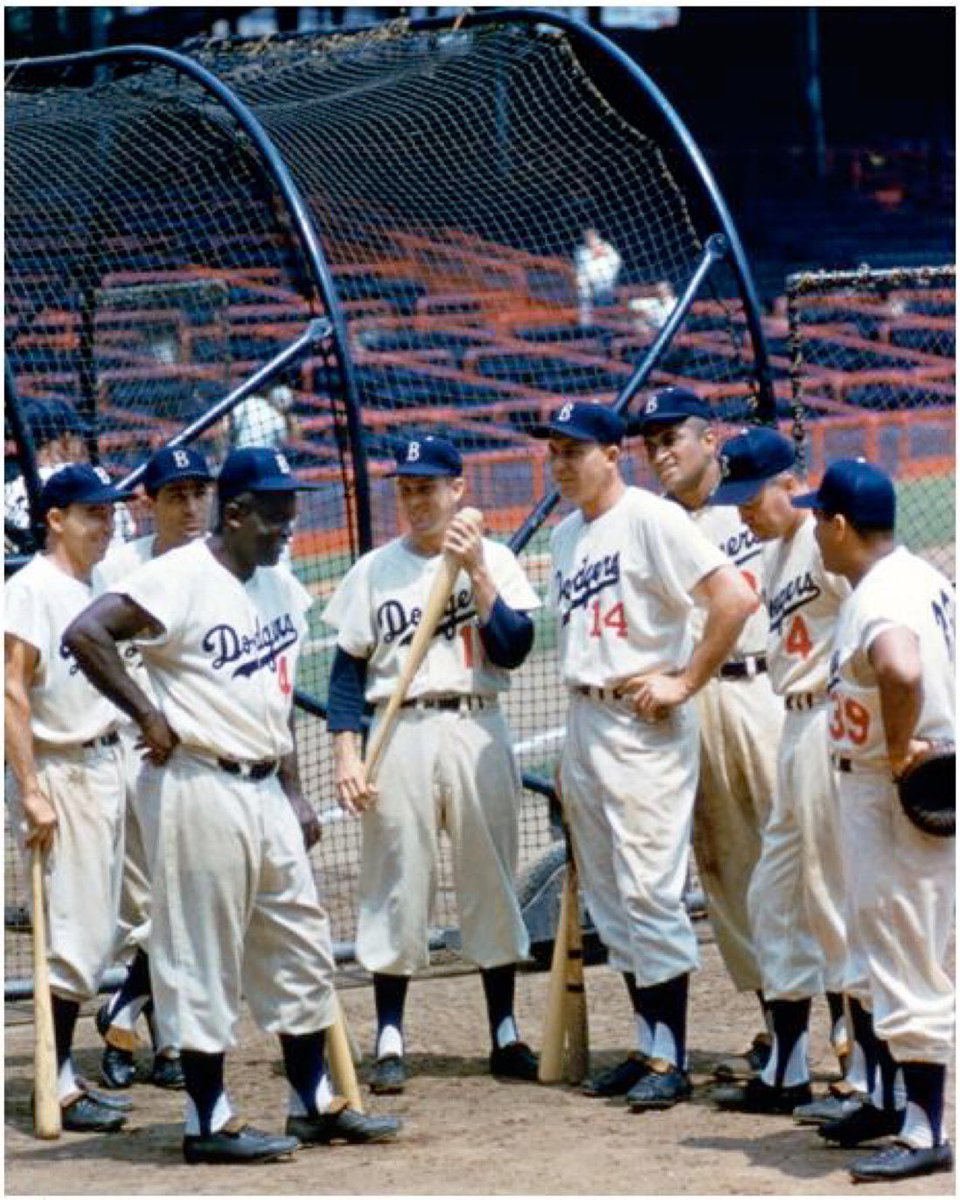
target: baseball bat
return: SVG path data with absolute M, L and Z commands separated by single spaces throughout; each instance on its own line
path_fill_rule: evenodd
M 546 1084 L 559 1083 L 563 1077 L 564 1048 L 566 1037 L 566 982 L 568 939 L 570 928 L 569 911 L 571 898 L 568 868 L 565 873 L 561 896 L 560 911 L 556 930 L 548 989 L 547 1009 L 544 1024 L 538 1073 L 539 1082 Z
M 335 994 L 336 1016 L 334 1023 L 326 1030 L 327 1056 L 334 1089 L 336 1094 L 344 1096 L 352 1109 L 363 1113 L 361 1097 L 346 1021 L 339 999 Z
M 42 852 L 39 848 L 33 847 L 31 863 L 31 884 L 33 908 L 32 938 L 34 977 L 34 1131 L 38 1139 L 58 1139 L 61 1134 L 61 1112 L 58 1094 L 58 1075 L 52 1004 L 48 974 Z
M 566 1060 L 566 1080 L 572 1084 L 580 1083 L 587 1074 L 589 1045 L 587 1008 L 584 982 L 582 929 L 580 918 L 578 878 L 575 863 L 572 856 L 568 862 L 565 884 L 569 884 L 569 896 L 567 912 L 568 928 L 566 938 L 565 988 Z
M 381 756 L 409 687 L 425 656 L 434 633 L 452 592 L 460 569 L 459 565 L 449 554 L 444 554 L 437 569 L 424 610 L 413 637 L 401 674 L 380 721 L 370 741 L 365 762 L 365 771 L 368 782 L 374 782 Z M 483 520 L 481 512 L 473 508 L 464 508 L 457 514 L 479 525 Z

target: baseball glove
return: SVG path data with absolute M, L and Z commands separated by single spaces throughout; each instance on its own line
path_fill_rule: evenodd
M 938 837 L 955 837 L 956 799 L 956 778 L 955 747 L 954 743 L 934 743 L 927 752 L 916 759 L 897 781 L 897 790 L 904 813 L 913 824 L 924 833 Z

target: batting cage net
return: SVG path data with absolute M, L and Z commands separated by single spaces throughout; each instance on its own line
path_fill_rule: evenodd
M 886 469 L 896 481 L 898 500 L 898 539 L 928 559 L 951 579 L 955 579 L 955 356 L 956 352 L 955 267 L 802 273 L 789 278 L 786 301 L 791 359 L 792 398 L 811 474 L 818 479 L 827 463 L 837 458 L 862 456 Z
M 323 247 L 346 328 L 345 344 L 323 341 L 197 439 L 216 465 L 231 445 L 283 445 L 299 473 L 329 486 L 302 498 L 291 565 L 317 599 L 298 684 L 301 775 L 326 831 L 312 858 L 338 941 L 347 955 L 353 938 L 360 832 L 334 801 L 329 743 L 321 715 L 334 643 L 320 613 L 361 543 L 356 477 L 366 457 L 374 543 L 399 532 L 392 484 L 386 477 L 401 437 L 439 432 L 465 453 L 468 502 L 483 509 L 491 533 L 506 539 L 549 488 L 544 449 L 526 431 L 565 398 L 614 401 L 668 319 L 718 226 L 685 157 L 648 96 L 605 93 L 568 34 L 553 27 L 501 18 L 459 29 L 417 30 L 400 21 L 368 33 L 193 44 L 186 51 L 256 115 L 296 183 Z M 122 476 L 248 379 L 325 310 L 289 214 L 251 139 L 217 97 L 179 69 L 131 58 L 55 69 L 21 64 L 7 76 L 7 355 L 43 473 L 84 453 Z M 721 260 L 649 379 L 652 383 L 696 386 L 731 421 L 753 414 L 754 364 L 732 270 Z M 540 613 L 534 654 L 517 675 L 506 706 L 521 767 L 533 779 L 550 779 L 563 736 L 565 702 L 557 671 L 552 621 Z M 521 893 L 537 892 L 554 832 L 542 792 L 527 788 L 521 820 Z M 7 980 L 26 975 L 26 948 L 11 930 L 26 923 L 24 875 L 7 839 Z M 7 432 L 7 549 L 27 547 L 19 446 Z M 436 916 L 437 944 L 457 942 L 453 874 L 444 856 Z M 541 594 L 546 585 L 548 528 L 541 528 L 523 547 L 522 561 Z M 138 500 L 121 523 L 120 536 L 150 531 L 149 505 Z M 352 392 L 360 403 L 363 446 L 352 441 L 345 414 Z M 641 453 L 627 455 L 631 479 L 650 483 Z M 786 354 L 772 364 L 786 376 Z

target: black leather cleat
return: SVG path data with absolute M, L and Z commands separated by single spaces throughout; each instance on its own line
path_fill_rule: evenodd
M 898 1141 L 865 1158 L 859 1159 L 850 1164 L 849 1169 L 852 1180 L 862 1182 L 876 1182 L 895 1181 L 939 1172 L 953 1170 L 953 1156 L 951 1146 L 946 1142 L 932 1148 L 915 1148 Z
M 292 1135 L 305 1145 L 327 1145 L 339 1142 L 358 1144 L 378 1143 L 394 1140 L 403 1124 L 398 1118 L 371 1116 L 352 1109 L 341 1099 L 335 1110 L 313 1116 L 288 1116 L 286 1124 L 286 1132 Z
M 78 1132 L 96 1132 L 107 1133 L 119 1131 L 126 1122 L 125 1114 L 112 1107 L 99 1103 L 86 1093 L 82 1093 L 78 1098 L 62 1108 L 61 1115 L 62 1127 L 65 1131 Z
M 105 1087 L 113 1089 L 125 1089 L 132 1086 L 136 1075 L 136 1067 L 132 1050 L 119 1048 L 108 1043 L 104 1048 L 101 1064 L 101 1079 Z M 104 1003 L 96 1013 L 95 1024 L 100 1036 L 106 1039 L 110 1026 L 109 1005 Z
M 76 1075 L 75 1082 L 77 1087 L 86 1095 L 100 1105 L 121 1112 L 129 1112 L 134 1108 L 134 1102 L 131 1096 L 117 1095 L 99 1091 L 92 1086 L 88 1080 Z
M 760 1077 L 753 1077 L 744 1084 L 715 1089 L 711 1097 L 721 1110 L 736 1111 L 755 1114 L 792 1115 L 795 1109 L 812 1101 L 812 1093 L 809 1083 L 790 1086 L 769 1086 Z
M 818 1126 L 843 1119 L 859 1109 L 864 1102 L 863 1097 L 852 1095 L 846 1098 L 833 1095 L 828 1095 L 822 1098 L 813 1100 L 809 1103 L 798 1106 L 793 1112 L 793 1118 L 798 1124 Z
M 899 1110 L 880 1109 L 867 1102 L 854 1112 L 839 1120 L 823 1124 L 816 1131 L 817 1135 L 827 1141 L 845 1148 L 849 1148 L 884 1137 L 899 1134 L 904 1116 Z
M 534 1082 L 538 1081 L 538 1059 L 526 1042 L 516 1041 L 502 1047 L 498 1047 L 491 1052 L 489 1060 L 490 1071 L 495 1077 Z
M 376 1094 L 399 1094 L 403 1092 L 408 1076 L 404 1060 L 400 1055 L 391 1054 L 377 1059 L 373 1066 L 369 1081 L 370 1090 Z
M 299 1147 L 300 1143 L 296 1137 L 267 1133 L 248 1125 L 231 1122 L 220 1131 L 203 1136 L 185 1136 L 183 1140 L 183 1157 L 188 1164 L 236 1164 L 268 1162 L 293 1154 Z
M 772 1051 L 772 1041 L 768 1033 L 760 1033 L 754 1037 L 750 1047 L 740 1055 L 725 1059 L 716 1064 L 713 1075 L 719 1080 L 727 1080 L 760 1074 L 765 1067 Z
M 631 1052 L 625 1060 L 587 1080 L 581 1087 L 582 1094 L 597 1098 L 604 1098 L 624 1095 L 639 1082 L 648 1070 L 648 1057 L 637 1052 Z
M 185 1085 L 183 1070 L 180 1058 L 161 1055 L 157 1055 L 154 1060 L 150 1078 L 150 1082 L 157 1087 L 170 1090 L 176 1090 L 183 1089 Z
M 631 1111 L 635 1112 L 664 1110 L 690 1097 L 692 1090 L 689 1076 L 675 1065 L 650 1059 L 647 1072 L 627 1094 L 627 1103 Z

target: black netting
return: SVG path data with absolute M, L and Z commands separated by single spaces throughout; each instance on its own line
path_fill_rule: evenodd
M 714 231 L 674 166 L 683 157 L 657 143 L 662 124 L 639 93 L 624 117 L 591 81 L 566 36 L 528 25 L 492 25 L 441 33 L 413 32 L 399 22 L 372 34 L 202 44 L 188 50 L 249 106 L 274 141 L 308 205 L 342 305 L 368 460 L 374 542 L 398 532 L 392 484 L 385 476 L 401 436 L 441 432 L 465 452 L 469 501 L 483 509 L 494 534 L 508 537 L 549 487 L 543 448 L 525 430 L 568 396 L 612 402 L 652 343 Z M 27 412 L 64 400 L 95 426 L 86 448 L 117 475 L 129 470 L 272 357 L 323 310 L 284 208 L 251 143 L 224 108 L 192 81 L 166 67 L 138 64 L 135 73 L 89 85 L 68 71 L 55 77 L 20 68 L 7 84 L 7 351 Z M 279 441 L 302 473 L 329 486 L 305 498 L 293 550 L 293 566 L 318 598 L 298 686 L 316 701 L 324 698 L 333 642 L 318 613 L 357 550 L 351 450 L 344 420 L 347 383 L 330 344 L 301 360 L 199 442 L 215 461 L 244 438 Z M 742 414 L 754 386 L 742 312 L 723 296 L 737 290 L 724 266 L 692 310 L 651 382 L 693 385 L 718 404 Z M 334 806 L 327 734 L 317 716 L 301 711 L 301 770 L 327 836 L 314 856 L 338 941 L 352 940 L 359 832 Z M 550 777 L 562 739 L 565 701 L 558 685 L 552 620 L 540 615 L 534 655 L 518 674 L 506 707 L 523 769 Z M 529 866 L 550 838 L 545 800 L 529 793 L 522 818 L 521 860 Z M 524 550 L 523 563 L 541 593 L 546 584 L 548 530 L 542 529 Z M 597 271 L 585 251 L 591 229 L 616 252 L 617 268 Z M 455 925 L 449 866 L 443 870 L 437 927 Z M 8 869 L 7 903 L 18 904 L 20 876 Z M 641 457 L 627 465 L 639 482 L 648 478 Z M 147 532 L 148 515 L 134 505 L 139 532 Z M 8 441 L 8 472 L 16 470 L 16 447 Z
M 898 495 L 898 537 L 911 549 L 925 556 L 951 579 L 955 577 L 955 340 L 955 269 L 926 268 L 873 271 L 865 268 L 855 272 L 821 272 L 791 277 L 787 305 L 792 347 L 791 375 L 797 418 L 802 422 L 805 449 L 811 473 L 817 478 L 835 458 L 862 456 L 886 469 L 895 478 Z

